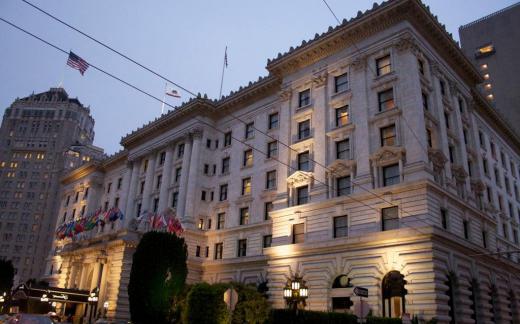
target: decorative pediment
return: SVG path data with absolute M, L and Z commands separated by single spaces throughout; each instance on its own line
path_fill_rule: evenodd
M 327 166 L 327 169 L 331 171 L 334 176 L 337 177 L 347 176 L 351 174 L 355 169 L 356 165 L 356 161 L 354 160 L 347 160 L 337 159 Z
M 370 156 L 370 160 L 378 166 L 398 161 L 404 158 L 406 150 L 402 147 L 396 146 L 384 146 L 380 148 Z
M 286 181 L 288 185 L 293 187 L 297 187 L 305 185 L 310 185 L 312 184 L 314 180 L 314 176 L 312 172 L 300 171 L 296 171 L 288 177 Z
M 452 168 L 452 173 L 454 177 L 455 177 L 457 181 L 465 181 L 466 177 L 467 179 L 468 174 L 465 170 L 463 166 L 459 165 L 453 165 Z
M 429 158 L 433 165 L 434 170 L 437 171 L 443 169 L 445 164 L 448 160 L 441 150 L 430 149 L 428 152 Z

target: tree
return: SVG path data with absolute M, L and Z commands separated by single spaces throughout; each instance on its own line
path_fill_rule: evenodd
M 128 288 L 130 311 L 132 322 L 137 324 L 152 323 L 168 323 L 172 314 L 172 305 L 176 296 L 182 293 L 187 275 L 187 249 L 183 238 L 179 238 L 174 234 L 162 232 L 149 232 L 144 234 L 134 253 Z
M 189 324 L 197 324 L 201 323 L 210 324 L 227 324 L 230 320 L 230 314 L 223 299 L 223 294 L 225 290 L 223 285 L 210 285 L 207 283 L 203 282 L 194 285 L 188 293 L 185 310 L 183 315 L 184 323 Z
M 11 260 L 6 260 L 0 259 L 0 294 L 6 293 L 9 294 L 11 290 L 13 285 L 13 281 L 15 273 L 15 270 L 12 264 Z

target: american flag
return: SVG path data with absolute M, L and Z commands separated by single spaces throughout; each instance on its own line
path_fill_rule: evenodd
M 70 50 L 67 65 L 75 69 L 79 70 L 82 76 L 85 72 L 88 69 L 89 65 L 86 61 L 71 51 Z
M 177 98 L 181 98 L 181 97 L 177 90 L 173 89 L 170 89 L 165 92 L 166 95 L 171 96 Z

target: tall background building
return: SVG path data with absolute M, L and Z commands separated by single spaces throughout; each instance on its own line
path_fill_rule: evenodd
M 485 82 L 480 86 L 484 95 L 492 105 L 519 135 L 520 115 L 520 68 L 517 57 L 520 52 L 520 2 L 460 27 L 459 31 L 462 48 L 467 57 L 480 69 Z
M 103 151 L 93 146 L 94 132 L 94 120 L 90 114 L 90 109 L 82 105 L 78 99 L 70 98 L 64 88 L 52 88 L 48 91 L 15 100 L 5 111 L 0 129 L 0 258 L 11 259 L 18 273 L 15 280 L 21 282 L 31 278 L 38 278 L 41 274 L 44 259 L 47 255 L 52 241 L 59 200 L 59 181 L 65 171 L 103 155 Z

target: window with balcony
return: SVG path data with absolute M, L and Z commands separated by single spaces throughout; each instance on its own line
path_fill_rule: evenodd
M 299 153 L 297 157 L 298 161 L 298 170 L 303 171 L 310 171 L 310 156 L 309 151 L 304 151 L 306 152 Z
M 335 121 L 336 127 L 339 127 L 347 125 L 349 122 L 349 106 L 348 105 L 335 109 Z
M 279 114 L 280 113 L 277 112 L 269 114 L 268 119 L 268 128 L 269 130 L 273 129 L 277 129 L 279 126 Z
M 351 194 L 351 181 L 350 176 L 347 176 L 343 177 L 337 178 L 336 183 L 337 181 L 337 196 L 343 196 Z
M 297 224 L 293 224 L 292 234 L 293 244 L 302 243 L 304 243 L 305 239 L 304 223 L 301 223 Z
M 308 203 L 309 199 L 309 190 L 308 186 L 301 186 L 303 187 L 298 187 L 296 191 L 297 195 L 297 205 L 300 205 Z
M 304 107 L 308 105 L 310 105 L 310 89 L 307 89 L 300 92 L 299 93 L 299 106 L 297 107 Z
M 350 154 L 350 143 L 348 138 L 345 139 L 337 142 L 336 143 L 336 158 L 339 159 L 347 160 L 351 159 Z
M 380 139 L 381 145 L 382 147 L 387 146 L 392 146 L 396 145 L 396 130 L 395 123 L 391 125 L 387 126 L 380 129 Z
M 396 107 L 393 94 L 393 88 L 391 88 L 384 91 L 379 92 L 378 95 L 378 101 L 379 111 L 381 112 L 393 109 Z
M 390 55 L 386 55 L 386 56 L 376 59 L 376 62 L 377 76 L 381 76 L 387 74 L 391 72 L 391 62 Z
M 385 231 L 389 230 L 398 229 L 399 227 L 399 222 L 398 209 L 397 205 L 392 207 L 382 209 L 382 230 Z
M 333 221 L 334 231 L 333 229 L 334 234 L 334 238 L 345 237 L 349 236 L 348 235 L 348 216 L 343 216 L 334 217 Z
M 388 186 L 400 183 L 399 165 L 397 164 L 387 166 L 383 167 L 383 186 Z
M 308 119 L 299 123 L 298 124 L 298 139 L 301 140 L 310 137 L 310 119 Z
M 249 224 L 249 208 L 247 207 L 243 207 L 242 209 L 241 207 L 239 211 L 240 215 L 240 220 L 239 224 L 241 225 L 245 225 Z
M 250 195 L 251 193 L 251 177 L 247 177 L 247 178 L 242 179 L 242 195 Z
M 343 74 L 338 76 L 337 75 L 334 79 L 334 85 L 335 93 L 343 92 L 344 91 L 348 90 L 348 74 L 346 73 Z

